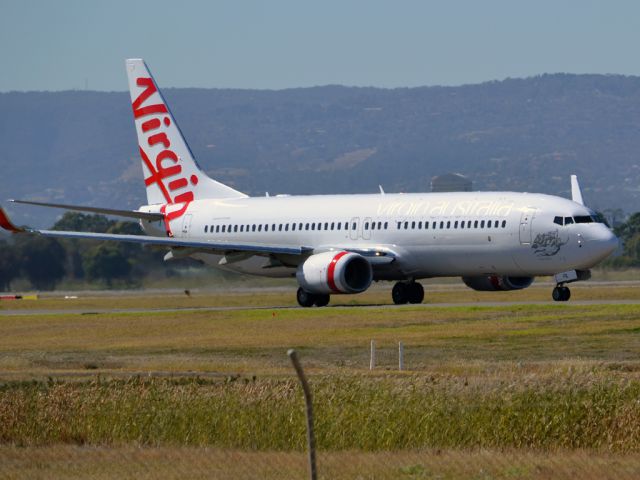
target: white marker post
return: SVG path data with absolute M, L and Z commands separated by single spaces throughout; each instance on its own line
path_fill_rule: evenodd
M 398 364 L 399 371 L 402 371 L 404 368 L 404 349 L 403 342 L 399 340 L 398 347 L 398 353 L 399 357 Z
M 370 370 L 374 370 L 376 361 L 376 353 L 375 340 L 371 340 L 370 347 Z

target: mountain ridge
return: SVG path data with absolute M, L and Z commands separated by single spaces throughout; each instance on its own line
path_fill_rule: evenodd
M 548 74 L 522 79 L 509 79 L 459 86 L 407 87 L 394 88 L 327 86 L 275 90 L 172 88 L 162 90 L 201 167 L 217 179 L 249 194 L 354 193 L 375 192 L 381 183 L 387 192 L 429 191 L 431 177 L 451 171 L 463 173 L 474 181 L 474 189 L 527 191 L 570 196 L 569 174 L 578 173 L 587 203 L 597 208 L 622 208 L 629 212 L 638 210 L 640 187 L 640 77 L 609 75 Z M 132 209 L 146 202 L 128 92 L 69 91 L 61 92 L 0 92 L 0 141 L 5 155 L 0 159 L 4 179 L 1 198 L 21 198 Z M 18 222 L 48 227 L 62 211 L 24 207 L 10 207 Z

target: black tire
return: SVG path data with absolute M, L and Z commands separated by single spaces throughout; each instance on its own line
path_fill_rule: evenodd
M 318 294 L 320 295 L 315 295 L 315 305 L 319 307 L 324 307 L 328 305 L 330 301 L 330 295 L 328 294 Z
M 399 282 L 394 285 L 392 292 L 392 299 L 395 305 L 399 305 L 408 303 L 409 299 L 408 290 L 406 283 Z
M 567 301 L 569 300 L 571 296 L 571 292 L 569 288 L 567 287 L 562 287 L 563 292 L 563 296 L 562 301 Z
M 313 306 L 316 300 L 316 296 L 306 291 L 300 287 L 297 292 L 297 301 L 301 307 L 309 307 Z
M 554 301 L 563 301 L 563 295 L 561 287 L 556 286 L 553 290 L 552 293 L 552 297 Z
M 424 293 L 424 289 L 421 284 L 416 282 L 411 282 L 407 287 L 408 295 L 408 299 L 409 303 L 414 304 L 420 304 L 423 302 L 425 294 Z

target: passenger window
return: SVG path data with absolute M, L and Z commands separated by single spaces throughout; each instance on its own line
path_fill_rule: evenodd
M 341 222 L 338 222 L 337 225 L 337 230 L 341 230 Z
M 240 232 L 244 232 L 244 225 L 241 225 L 240 228 Z
M 374 230 L 375 230 L 376 226 L 376 222 L 372 222 L 371 225 L 371 229 Z
M 409 222 L 407 221 L 405 221 L 404 224 L 404 228 L 405 230 L 408 229 Z
M 384 224 L 384 228 L 385 230 L 388 229 L 388 222 L 385 222 Z
M 451 225 L 451 222 L 449 221 L 447 221 L 446 228 L 449 229 L 450 229 Z
M 296 229 L 296 223 L 292 223 L 292 231 L 295 231 Z
M 460 222 L 460 228 L 463 229 L 465 228 L 465 222 L 464 220 Z
M 563 224 L 563 218 L 559 216 L 555 216 L 553 222 L 556 224 L 562 226 Z
M 443 229 L 444 227 L 444 223 L 442 220 L 440 223 L 440 229 Z
M 502 228 L 505 228 L 506 226 L 506 220 L 503 220 L 502 224 Z
M 474 222 L 474 228 L 478 228 L 478 220 L 477 220 L 475 221 Z
M 480 226 L 480 228 L 484 228 L 485 226 L 485 222 L 486 221 L 482 220 Z
M 566 225 L 573 224 L 574 222 L 572 217 L 564 217 L 564 224 Z
M 411 229 L 415 229 L 416 223 L 414 220 L 411 224 Z
M 357 223 L 355 222 L 353 222 L 352 226 L 352 230 L 356 230 L 357 226 Z
M 457 229 L 458 227 L 458 221 L 455 221 L 454 224 L 454 229 Z
M 378 229 L 379 231 L 382 227 L 382 222 L 378 222 Z
M 365 230 L 368 230 L 369 228 L 369 223 L 367 222 L 365 222 L 364 227 Z
M 207 233 L 208 233 L 208 225 L 205 225 L 204 228 L 204 232 Z
M 218 224 L 216 227 L 216 233 L 219 233 L 220 231 L 220 227 Z
M 429 222 L 427 221 L 425 221 L 424 227 L 425 229 L 429 229 Z
M 308 222 L 305 226 L 305 230 L 307 230 L 308 232 L 309 228 L 309 224 Z
M 285 224 L 285 231 L 287 231 L 288 233 L 289 229 L 289 224 L 287 224 L 289 223 Z
M 224 224 L 222 227 L 222 233 L 225 233 L 226 227 Z
M 335 226 L 335 223 L 333 222 L 332 221 L 330 229 L 333 231 Z
M 261 232 L 262 230 L 262 226 L 260 223 L 258 226 L 258 232 Z
M 324 230 L 328 230 L 328 225 L 330 224 L 326 223 L 324 225 Z

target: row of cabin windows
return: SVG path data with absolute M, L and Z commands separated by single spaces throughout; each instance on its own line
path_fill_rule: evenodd
M 436 229 L 453 229 L 489 228 L 506 228 L 506 220 L 499 221 L 499 220 L 457 220 L 453 221 L 433 221 L 430 228 L 430 222 L 426 221 L 424 223 L 421 221 L 411 221 L 397 222 L 397 228 L 400 229 Z
M 272 224 L 232 225 L 205 225 L 204 230 L 205 233 L 236 233 L 251 232 L 286 231 L 317 231 L 349 230 L 349 222 L 331 222 L 317 223 L 313 222 L 311 223 Z M 371 229 L 385 230 L 388 229 L 388 222 L 371 222 Z M 357 223 L 353 222 L 351 226 L 352 230 L 357 230 Z M 367 223 L 365 227 L 367 230 L 369 224 Z
M 349 222 L 331 222 L 317 223 L 313 222 L 311 223 L 262 224 L 242 225 L 205 225 L 204 230 L 205 233 L 222 233 L 284 231 L 320 231 L 349 230 Z M 435 221 L 431 222 L 431 228 L 429 221 L 411 221 L 397 222 L 397 229 L 438 229 L 442 229 L 501 228 L 506 228 L 506 220 L 475 220 L 457 221 Z M 382 222 L 364 222 L 364 231 L 373 230 L 388 230 L 388 222 Z M 357 227 L 357 222 L 352 222 L 351 229 L 356 231 Z

